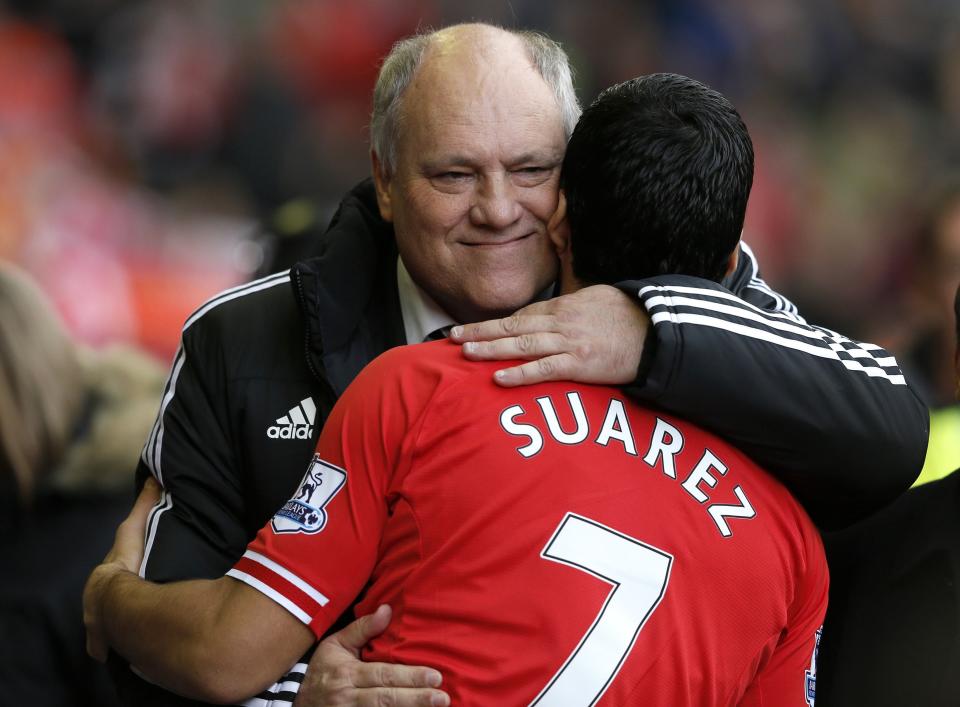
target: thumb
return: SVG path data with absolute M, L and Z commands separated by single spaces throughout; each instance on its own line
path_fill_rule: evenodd
M 392 608 L 388 605 L 384 604 L 379 606 L 375 612 L 360 618 L 353 622 L 333 636 L 340 644 L 344 648 L 358 656 L 360 649 L 386 629 L 392 617 Z

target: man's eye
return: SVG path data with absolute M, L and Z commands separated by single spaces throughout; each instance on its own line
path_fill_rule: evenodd
M 434 179 L 445 181 L 458 181 L 467 179 L 471 177 L 471 173 L 455 171 L 447 171 L 435 175 Z
M 512 172 L 514 178 L 520 185 L 537 186 L 549 179 L 552 173 L 552 169 L 544 166 L 535 165 L 514 169 Z

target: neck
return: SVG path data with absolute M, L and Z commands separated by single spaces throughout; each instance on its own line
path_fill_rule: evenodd
M 587 286 L 587 284 L 578 279 L 573 271 L 572 260 L 568 252 L 561 254 L 560 261 L 559 288 L 559 295 L 571 294 Z

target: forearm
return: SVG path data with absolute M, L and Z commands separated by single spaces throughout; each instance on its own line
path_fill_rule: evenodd
M 249 599 L 262 600 L 268 609 L 275 608 L 285 614 L 268 599 L 228 578 L 216 580 L 197 580 L 161 585 L 145 581 L 129 571 L 121 570 L 112 573 L 105 581 L 101 597 L 102 626 L 107 643 L 150 680 L 184 696 L 209 702 L 222 703 L 235 702 L 255 694 L 282 674 L 309 645 L 312 637 L 293 632 L 286 646 L 275 646 L 271 639 L 275 636 L 262 627 L 271 620 L 253 610 Z
M 160 585 L 144 581 L 131 572 L 117 570 L 104 580 L 101 603 L 102 628 L 107 643 L 149 679 L 185 696 L 211 701 L 217 696 L 209 694 L 205 679 L 216 672 L 204 662 L 216 653 L 216 646 L 211 645 L 217 638 L 212 619 L 218 612 L 211 590 L 216 582 L 203 580 Z

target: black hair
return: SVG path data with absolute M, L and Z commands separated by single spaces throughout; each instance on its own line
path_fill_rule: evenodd
M 570 139 L 561 172 L 561 185 L 566 193 L 568 222 L 571 230 L 574 275 L 586 283 L 608 283 L 669 273 L 687 274 L 719 281 L 725 273 L 727 260 L 739 241 L 753 177 L 753 147 L 745 124 L 731 103 L 721 94 L 690 78 L 673 74 L 655 74 L 636 78 L 606 89 L 582 115 Z

